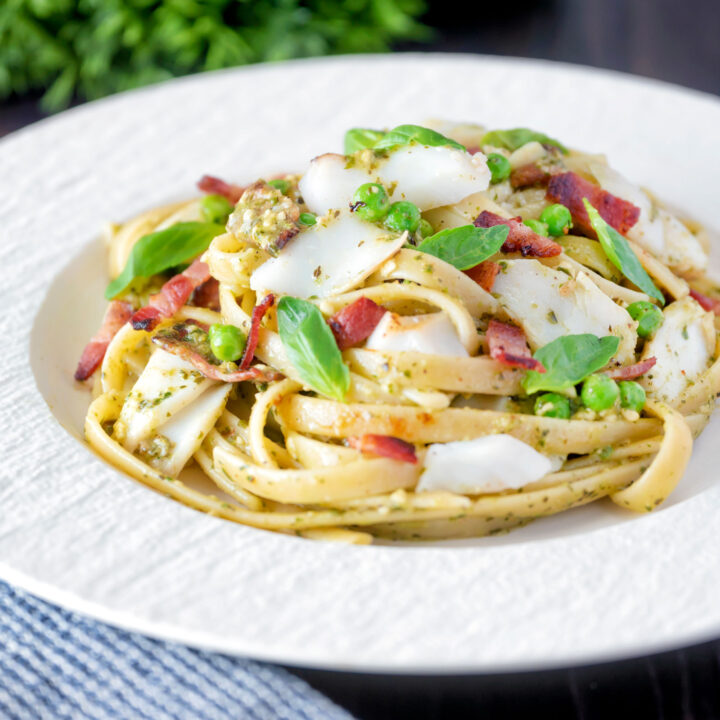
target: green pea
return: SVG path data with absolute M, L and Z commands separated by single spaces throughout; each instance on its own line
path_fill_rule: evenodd
M 619 381 L 620 403 L 621 407 L 641 413 L 646 401 L 646 394 L 644 388 L 638 383 L 634 381 Z
M 281 192 L 281 193 L 286 194 L 290 186 L 289 182 L 283 179 L 275 179 L 268 182 L 267 184 L 273 187 Z
M 425 238 L 430 236 L 434 234 L 434 230 L 431 224 L 426 219 L 422 218 L 420 221 L 417 231 L 417 233 L 421 238 Z
M 548 225 L 545 223 L 538 220 L 533 219 L 529 219 L 522 222 L 536 233 L 544 236 L 548 236 Z
M 643 338 L 648 338 L 655 334 L 664 321 L 664 317 L 661 310 L 655 305 L 646 301 L 638 301 L 629 305 L 627 310 L 631 317 L 638 322 L 637 334 Z
M 494 184 L 501 182 L 510 176 L 511 172 L 511 166 L 509 160 L 503 155 L 496 153 L 490 153 L 487 157 L 487 165 L 491 173 L 491 183 Z
M 205 221 L 211 223 L 218 223 L 223 224 L 227 221 L 228 217 L 233 210 L 233 206 L 223 195 L 211 194 L 203 197 L 201 201 L 201 213 Z
M 617 382 L 605 375 L 599 374 L 592 374 L 583 383 L 581 394 L 581 398 L 584 405 L 588 408 L 597 412 L 609 409 L 613 406 L 618 399 L 620 393 Z
M 534 413 L 541 416 L 564 419 L 569 419 L 571 412 L 569 398 L 555 393 L 544 393 L 536 398 L 534 406 Z
M 567 233 L 572 226 L 572 217 L 568 208 L 561 204 L 553 204 L 546 207 L 542 212 L 540 218 L 541 222 L 546 223 L 548 227 L 549 234 L 552 236 L 559 236 Z
M 211 349 L 216 358 L 222 361 L 233 361 L 240 358 L 244 350 L 247 339 L 246 335 L 238 328 L 232 325 L 215 324 L 210 326 L 208 336 Z
M 304 225 L 309 226 L 316 224 L 317 220 L 316 215 L 312 213 L 306 212 L 300 214 L 299 218 L 299 222 Z
M 356 190 L 353 196 L 352 205 L 351 209 L 362 219 L 371 222 L 378 222 L 383 220 L 387 215 L 389 208 L 389 198 L 386 190 L 381 184 L 373 183 L 365 183 Z
M 421 218 L 419 209 L 413 203 L 405 201 L 400 201 L 391 204 L 384 222 L 385 226 L 394 231 L 400 233 L 407 231 L 410 234 L 414 234 L 420 225 Z

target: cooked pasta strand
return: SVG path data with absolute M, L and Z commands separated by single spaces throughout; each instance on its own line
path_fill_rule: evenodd
M 613 502 L 638 512 L 652 511 L 666 499 L 678 483 L 689 460 L 693 445 L 692 434 L 682 415 L 663 403 L 648 402 L 647 408 L 664 422 L 664 436 L 659 451 L 650 465 L 630 487 L 611 495 Z
M 86 439 L 101 457 L 144 484 L 190 507 L 248 526 L 318 540 L 368 545 L 373 539 L 432 540 L 497 534 L 607 496 L 621 507 L 641 513 L 657 509 L 682 478 L 696 438 L 707 424 L 720 394 L 720 317 L 709 315 L 720 286 L 705 272 L 709 240 L 703 228 L 611 172 L 603 157 L 575 151 L 565 154 L 535 139 L 513 148 L 517 133 L 475 133 L 473 155 L 416 126 L 413 142 L 380 151 L 369 148 L 349 158 L 330 153 L 312 159 L 307 173 L 249 184 L 233 210 L 218 203 L 211 236 L 227 218 L 226 231 L 209 240 L 180 239 L 196 250 L 187 267 L 152 256 L 153 277 L 134 277 L 120 297 L 132 321 L 120 328 L 104 323 L 89 346 L 87 369 L 100 366 L 85 424 Z M 185 222 L 205 222 L 209 204 L 197 198 L 150 210 L 107 231 L 110 278 L 132 272 L 144 236 Z M 625 235 L 636 258 L 597 239 L 573 193 L 581 192 L 604 204 L 601 220 Z M 490 152 L 506 157 L 511 177 L 493 176 L 485 161 Z M 559 196 L 568 208 L 547 207 Z
M 278 405 L 278 413 L 287 428 L 316 435 L 339 438 L 360 434 L 369 423 L 377 433 L 394 436 L 420 443 L 441 443 L 499 433 L 507 433 L 533 446 L 550 453 L 589 453 L 603 447 L 626 441 L 656 435 L 660 429 L 659 420 L 643 419 L 634 422 L 621 420 L 603 421 L 561 420 L 548 417 L 459 408 L 451 408 L 430 413 L 417 408 L 361 404 L 339 404 L 327 400 L 291 394 Z

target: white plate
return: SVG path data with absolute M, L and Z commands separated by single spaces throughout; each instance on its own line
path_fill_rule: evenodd
M 344 129 L 354 125 L 379 126 L 421 121 L 429 116 L 475 120 L 499 127 L 525 125 L 546 131 L 569 145 L 607 153 L 615 166 L 708 223 L 717 222 L 720 103 L 710 96 L 616 74 L 538 62 L 441 55 L 396 55 L 286 63 L 193 77 L 84 106 L 22 131 L 0 143 L 0 248 L 3 277 L 3 397 L 0 415 L 0 576 L 48 599 L 127 628 L 195 645 L 282 662 L 339 669 L 445 672 L 533 669 L 644 653 L 720 634 L 720 485 L 717 474 L 720 421 L 717 417 L 697 444 L 688 473 L 672 499 L 652 516 L 634 516 L 602 501 L 504 536 L 442 545 L 352 547 L 312 542 L 244 527 L 195 512 L 152 492 L 98 460 L 79 439 L 88 395 L 71 382 L 77 356 L 101 317 L 104 257 L 97 233 L 102 221 L 123 219 L 146 208 L 193 193 L 195 179 L 207 172 L 242 181 L 286 169 L 301 169 L 313 154 L 340 148 Z

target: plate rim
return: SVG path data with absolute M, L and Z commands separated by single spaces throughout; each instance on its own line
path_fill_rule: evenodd
M 485 662 L 464 665 L 436 667 L 431 660 L 406 662 L 400 667 L 393 665 L 383 666 L 374 661 L 341 662 L 298 655 L 279 650 L 269 651 L 259 647 L 240 649 L 237 636 L 225 643 L 215 641 L 206 633 L 138 618 L 125 611 L 113 610 L 68 590 L 54 586 L 0 560 L 0 577 L 33 594 L 82 614 L 122 628 L 165 640 L 184 643 L 191 646 L 232 654 L 238 654 L 286 665 L 344 671 L 401 674 L 428 674 L 439 675 L 537 671 L 580 664 L 593 664 L 660 652 L 677 647 L 678 640 L 685 646 L 720 636 L 720 621 L 705 629 L 675 635 L 673 640 L 658 641 L 656 645 L 643 643 L 642 648 L 629 646 L 619 651 L 609 650 L 604 654 L 578 654 L 543 662 L 533 661 L 526 665 L 511 661 L 489 664 Z M 75 107 L 56 116 L 49 117 L 9 134 L 0 141 L 0 153 L 19 137 L 25 136 L 56 122 L 59 117 L 68 118 L 94 113 L 98 107 L 126 102 L 129 97 L 152 94 L 165 87 L 196 83 L 202 78 L 212 82 L 212 76 L 241 75 L 265 71 L 269 67 L 308 65 L 328 66 L 350 61 L 356 63 L 417 60 L 428 62 L 438 59 L 459 63 L 466 61 L 525 67 L 529 65 L 553 67 L 578 73 L 609 77 L 642 86 L 654 85 L 719 103 L 718 99 L 711 94 L 651 78 L 644 78 L 617 71 L 545 60 L 488 56 L 463 53 L 422 53 L 410 52 L 364 56 L 346 55 L 324 58 L 312 58 L 226 69 L 207 74 L 182 77 L 152 86 L 132 90 Z M 51 409 L 45 405 L 49 419 L 54 419 Z M 0 417 L 0 429 L 4 421 Z
M 97 621 L 127 632 L 141 634 L 154 640 L 185 645 L 196 650 L 216 653 L 294 668 L 354 674 L 432 677 L 471 676 L 488 676 L 533 673 L 608 664 L 658 655 L 667 652 L 678 651 L 720 639 L 720 623 L 710 637 L 703 631 L 689 633 L 678 642 L 668 641 L 646 646 L 640 652 L 629 647 L 620 650 L 591 654 L 581 653 L 551 660 L 540 665 L 536 663 L 501 662 L 490 665 L 477 664 L 438 666 L 431 661 L 401 666 L 389 664 L 385 666 L 376 662 L 333 661 L 332 666 L 303 654 L 266 651 L 260 646 L 239 653 L 236 642 L 219 643 L 216 636 L 177 628 L 141 620 L 128 613 L 107 610 L 104 606 L 30 577 L 0 561 L 0 579 L 40 599 L 86 618 Z
M 430 51 L 426 52 L 409 50 L 366 54 L 346 53 L 327 56 L 317 56 L 274 61 L 267 61 L 182 75 L 151 84 L 125 90 L 74 105 L 58 112 L 41 118 L 14 130 L 0 137 L 0 147 L 6 142 L 54 121 L 61 116 L 65 118 L 110 103 L 156 91 L 158 88 L 196 82 L 200 77 L 209 78 L 238 73 L 246 74 L 272 67 L 302 65 L 326 65 L 337 61 L 364 62 L 382 61 L 392 58 L 425 60 L 431 58 L 450 60 L 490 61 L 494 63 L 543 66 L 634 83 L 640 86 L 653 86 L 696 96 L 700 99 L 720 102 L 720 98 L 710 92 L 654 77 L 636 74 L 628 71 L 544 58 L 464 52 Z

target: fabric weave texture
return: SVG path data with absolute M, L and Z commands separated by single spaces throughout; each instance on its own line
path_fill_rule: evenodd
M 224 720 L 228 718 L 254 720 L 352 720 L 351 716 L 297 677 L 280 668 L 249 660 L 196 650 L 117 629 L 51 605 L 0 581 L 0 717 L 6 720 L 81 718 L 124 720 Z

